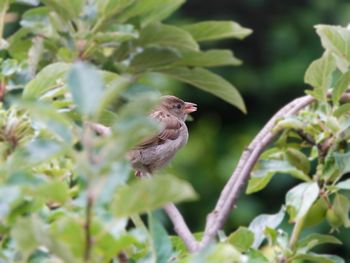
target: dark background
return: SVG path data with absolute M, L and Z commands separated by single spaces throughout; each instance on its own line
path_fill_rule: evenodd
M 233 20 L 246 27 L 253 29 L 254 33 L 244 40 L 220 41 L 202 48 L 216 47 L 232 49 L 237 57 L 245 61 L 241 66 L 215 69 L 238 88 L 246 102 L 248 114 L 244 115 L 232 106 L 210 95 L 188 86 L 180 87 L 176 85 L 169 89 L 182 98 L 199 104 L 199 110 L 193 115 L 194 121 L 189 123 L 190 135 L 189 143 L 177 156 L 169 170 L 190 181 L 201 197 L 198 201 L 181 205 L 180 207 L 192 229 L 202 232 L 205 222 L 206 216 L 213 208 L 225 183 L 231 174 L 242 151 L 273 114 L 284 105 L 295 98 L 304 95 L 304 90 L 308 88 L 303 81 L 304 73 L 310 63 L 322 55 L 323 50 L 314 28 L 315 24 L 339 24 L 345 27 L 350 21 L 350 2 L 326 0 L 298 1 L 260 0 L 221 0 L 211 1 L 189 0 L 170 22 L 183 23 L 207 20 Z M 286 175 L 277 175 L 264 191 L 248 196 L 242 191 L 236 208 L 231 214 L 226 226 L 227 234 L 241 225 L 247 226 L 254 217 L 262 213 L 277 213 L 284 202 L 285 193 L 298 182 Z M 335 253 L 350 260 L 350 239 L 349 230 L 342 228 L 337 236 L 344 242 L 344 246 L 321 246 L 321 251 L 325 253 Z M 310 232 L 318 231 L 325 234 L 329 233 L 330 228 L 326 221 L 318 229 L 310 228 L 305 231 Z M 284 222 L 283 228 L 289 230 L 291 226 Z

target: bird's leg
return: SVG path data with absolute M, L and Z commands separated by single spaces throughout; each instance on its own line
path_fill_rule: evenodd
M 135 176 L 139 178 L 141 178 L 143 176 L 141 171 L 140 170 L 136 170 L 135 172 Z

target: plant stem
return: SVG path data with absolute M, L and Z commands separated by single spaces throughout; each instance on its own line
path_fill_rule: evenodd
M 4 38 L 3 37 L 5 24 L 5 19 L 6 13 L 9 7 L 9 2 L 10 1 L 6 0 L 5 1 L 2 5 L 2 9 L 0 11 L 0 39 Z
M 95 46 L 92 39 L 90 38 L 86 44 L 85 49 L 80 56 L 81 59 L 85 59 L 89 57 L 90 53 L 95 47 Z M 94 36 L 99 29 L 103 23 L 104 22 L 104 18 L 103 17 L 99 19 L 91 30 L 90 32 L 91 36 Z
M 147 234 L 148 232 L 148 230 L 141 218 L 138 214 L 131 216 L 131 219 L 135 226 L 138 228 L 142 229 L 146 231 Z
M 289 242 L 289 246 L 293 251 L 295 248 L 296 242 L 298 241 L 300 234 L 303 228 L 305 217 L 305 216 L 296 221 L 296 222 L 293 229 L 291 237 Z
M 173 224 L 174 228 L 174 230 L 182 239 L 186 246 L 190 252 L 194 252 L 198 250 L 199 246 L 199 242 L 197 241 L 189 229 L 182 216 L 182 215 L 173 203 L 169 203 L 163 207 L 164 210 Z
M 84 262 L 89 262 L 90 258 L 92 245 L 91 230 L 92 211 L 93 201 L 93 197 L 91 193 L 88 193 L 87 199 L 86 212 L 86 218 L 84 226 L 85 232 L 85 247 L 84 258 Z

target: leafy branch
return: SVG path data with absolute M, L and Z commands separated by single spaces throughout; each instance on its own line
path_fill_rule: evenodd
M 155 176 L 142 180 L 130 179 L 131 167 L 125 160 L 125 154 L 138 142 L 157 132 L 159 128 L 145 116 L 158 103 L 159 95 L 149 92 L 138 92 L 141 86 L 157 84 L 150 79 L 155 73 L 165 79 L 169 77 L 198 88 L 225 100 L 244 112 L 245 106 L 242 97 L 233 85 L 209 69 L 221 66 L 238 66 L 241 62 L 230 50 L 202 49 L 212 45 L 202 45 L 203 42 L 232 38 L 241 39 L 249 35 L 252 31 L 232 21 L 208 21 L 178 26 L 168 24 L 163 20 L 183 4 L 185 0 L 124 0 L 84 1 L 30 0 L 20 22 L 21 28 L 10 37 L 0 55 L 0 100 L 0 149 L 1 171 L 0 190 L 1 209 L 0 236 L 0 260 L 11 261 L 20 257 L 22 261 L 59 260 L 66 262 L 110 262 L 114 260 L 149 261 L 162 263 L 180 259 L 186 262 L 240 262 L 252 259 L 264 263 L 269 261 L 259 248 L 265 238 L 276 262 L 291 262 L 301 260 L 332 263 L 341 261 L 335 256 L 315 254 L 309 251 L 316 245 L 325 243 L 340 244 L 339 240 L 330 235 L 312 234 L 300 239 L 303 229 L 326 219 L 334 230 L 341 226 L 350 227 L 350 201 L 341 191 L 350 189 L 350 180 L 344 180 L 343 175 L 350 172 L 349 159 L 350 124 L 348 120 L 350 109 L 350 84 L 349 29 L 340 27 L 321 25 L 316 27 L 325 51 L 321 58 L 313 62 L 306 72 L 305 81 L 313 87 L 306 96 L 293 100 L 274 115 L 244 151 L 235 169 L 222 191 L 214 209 L 207 217 L 205 229 L 200 241 L 191 231 L 174 203 L 196 199 L 196 193 L 188 182 L 169 175 Z M 285 204 L 277 214 L 257 216 L 248 227 L 242 226 L 228 236 L 220 232 L 235 204 L 240 192 L 249 178 L 247 194 L 264 189 L 274 175 L 279 173 L 289 174 L 302 181 L 286 193 Z M 170 238 L 162 224 L 149 212 L 162 207 L 173 224 L 177 236 Z M 4 17 L 11 1 L 3 1 L 0 5 L 0 32 L 4 30 Z M 294 226 L 291 235 L 282 229 L 277 229 L 286 215 Z M 148 225 L 140 218 L 142 213 L 148 213 Z M 11 92 L 16 99 L 7 100 Z
M 249 177 L 251 172 L 259 157 L 264 150 L 275 138 L 278 133 L 275 129 L 279 119 L 294 115 L 299 111 L 315 101 L 314 97 L 308 95 L 296 99 L 286 105 L 282 108 L 273 116 L 256 136 L 242 154 L 238 162 L 237 167 L 226 184 L 221 193 L 214 210 L 207 216 L 207 221 L 202 240 L 199 244 L 193 237 L 179 212 L 173 204 L 169 205 L 164 208 L 166 212 L 173 224 L 176 232 L 183 240 L 189 251 L 197 251 L 208 245 L 216 236 L 225 223 L 229 214 L 234 206 L 241 190 L 244 186 Z M 93 130 L 102 135 L 108 135 L 112 132 L 108 127 L 95 123 L 91 123 L 90 126 Z M 344 93 L 341 98 L 342 101 L 350 101 L 350 93 Z M 291 243 L 294 244 L 297 239 L 298 234 L 294 233 Z

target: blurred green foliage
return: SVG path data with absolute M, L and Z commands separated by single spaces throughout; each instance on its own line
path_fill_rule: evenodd
M 157 96 L 152 97 L 147 91 L 159 90 L 163 94 L 172 93 L 199 105 L 199 112 L 194 114 L 194 121 L 190 125 L 190 141 L 165 171 L 189 181 L 200 197 L 199 202 L 180 205 L 192 230 L 199 231 L 203 229 L 205 217 L 214 206 L 221 190 L 231 173 L 243 149 L 272 114 L 284 104 L 304 92 L 303 77 L 309 64 L 322 53 L 320 42 L 312 27 L 316 24 L 331 23 L 347 25 L 350 15 L 350 5 L 345 1 L 337 0 L 336 4 L 325 0 L 301 1 L 234 1 L 222 0 L 205 3 L 195 0 L 190 1 L 168 21 L 179 26 L 155 25 L 151 22 L 163 20 L 184 1 L 149 1 L 151 7 L 143 6 L 141 1 L 99 1 L 98 12 L 89 5 L 82 9 L 82 1 L 62 1 L 62 6 L 55 0 L 41 1 L 47 6 L 34 9 L 18 2 L 35 5 L 40 1 L 32 0 L 18 1 L 9 8 L 14 16 L 5 29 L 5 36 L 10 36 L 18 29 L 21 18 L 21 29 L 7 41 L 0 42 L 2 58 L 13 57 L 1 63 L 2 80 L 7 81 L 8 95 L 17 95 L 25 85 L 24 99 L 37 99 L 44 104 L 17 102 L 19 107 L 33 115 L 33 124 L 23 115 L 14 110 L 13 117 L 19 118 L 24 127 L 15 127 L 15 137 L 21 147 L 14 160 L 5 166 L 4 179 L 8 185 L 0 194 L 8 203 L 0 207 L 0 214 L 10 218 L 0 228 L 7 235 L 14 218 L 47 206 L 38 217 L 23 218 L 17 221 L 10 234 L 23 250 L 23 257 L 46 258 L 45 250 L 29 254 L 42 243 L 67 263 L 83 255 L 84 234 L 81 225 L 82 214 L 63 217 L 68 211 L 53 210 L 73 199 L 72 209 L 84 209 L 89 184 L 96 184 L 98 199 L 97 221 L 92 223 L 92 235 L 97 236 L 95 258 L 105 261 L 123 248 L 131 255 L 130 246 L 136 249 L 135 260 L 148 257 L 144 246 L 145 240 L 152 240 L 153 257 L 163 261 L 173 253 L 170 241 L 157 219 L 149 215 L 149 233 L 135 220 L 135 232 L 123 232 L 127 221 L 114 219 L 114 215 L 128 215 L 145 211 L 137 194 L 128 207 L 119 207 L 121 200 L 125 203 L 133 190 L 150 198 L 145 201 L 148 209 L 160 208 L 166 201 L 182 201 L 174 189 L 170 187 L 167 197 L 157 192 L 153 187 L 174 184 L 188 193 L 183 199 L 192 199 L 195 195 L 192 188 L 184 181 L 172 177 L 156 178 L 151 182 L 134 182 L 125 187 L 131 169 L 122 162 L 115 162 L 137 141 L 156 129 L 141 116 L 157 102 Z M 346 195 L 337 194 L 333 200 L 334 210 L 316 206 L 318 185 L 306 182 L 292 188 L 298 181 L 280 173 L 288 173 L 308 182 L 308 174 L 313 172 L 315 164 L 305 161 L 305 153 L 292 148 L 283 149 L 283 160 L 274 161 L 275 155 L 266 155 L 274 169 L 268 169 L 262 164 L 257 169 L 269 185 L 259 194 L 247 196 L 242 193 L 238 205 L 227 224 L 227 234 L 250 222 L 249 230 L 241 227 L 229 236 L 226 242 L 190 258 L 194 262 L 223 262 L 227 259 L 240 258 L 242 252 L 263 263 L 263 257 L 258 250 L 248 250 L 252 246 L 258 247 L 257 238 L 251 238 L 253 231 L 258 237 L 267 236 L 270 244 L 282 247 L 288 240 L 274 230 L 280 223 L 288 230 L 287 220 L 279 210 L 289 189 L 286 201 L 290 217 L 300 219 L 306 210 L 321 212 L 321 218 L 326 217 L 333 227 L 348 226 L 348 218 L 344 215 L 349 206 Z M 109 139 L 121 147 L 114 149 L 107 148 L 109 141 L 93 136 L 93 155 L 102 153 L 105 146 L 109 156 L 101 165 L 91 165 L 87 157 L 89 145 L 79 141 L 80 136 L 86 136 L 85 118 L 111 125 L 117 136 Z M 207 19 L 229 21 L 233 19 L 253 29 L 255 33 L 243 43 L 226 39 L 215 43 L 205 41 L 246 36 L 250 31 L 230 22 L 206 24 L 185 25 Z M 230 82 L 239 87 L 245 99 L 248 115 L 244 115 L 228 104 L 201 91 L 183 85 L 166 75 L 213 93 L 244 111 L 244 104 Z M 338 244 L 338 240 L 330 236 L 307 236 L 297 244 L 297 250 L 325 243 Z M 327 245 L 321 252 L 337 254 L 349 258 L 346 251 L 350 244 L 345 232 L 340 232 L 340 238 L 344 244 L 343 250 Z M 312 94 L 321 101 L 325 98 L 325 89 L 313 81 L 314 76 L 305 81 L 316 87 Z M 335 153 L 337 168 L 345 166 L 340 175 L 346 173 L 347 153 Z M 95 175 L 102 173 L 108 185 L 106 193 L 102 193 Z M 245 63 L 239 68 L 191 69 L 198 66 L 209 67 L 240 64 L 240 58 Z M 99 69 L 83 64 L 69 65 L 78 58 L 85 59 L 99 65 Z M 338 96 L 333 99 L 336 104 L 349 78 L 345 75 L 338 85 Z M 304 253 L 295 256 L 294 260 L 317 260 L 317 255 Z M 22 171 L 33 165 L 34 173 L 49 175 L 50 179 L 40 178 Z M 0 150 L 5 159 L 12 152 L 13 144 L 6 144 Z M 305 230 L 327 233 L 331 227 L 322 223 L 319 227 Z M 5 111 L 1 112 L 3 123 L 11 112 L 7 108 L 12 102 L 6 101 Z M 118 228 L 111 234 L 104 231 L 106 221 Z M 119 186 L 121 190 L 110 207 L 109 198 Z M 37 135 L 29 144 L 23 133 L 33 136 L 32 125 Z M 335 108 L 334 114 L 337 119 L 348 110 Z M 54 243 L 57 239 L 72 245 L 68 249 Z M 120 119 L 112 113 L 103 111 L 110 103 Z M 84 13 L 83 22 L 76 21 L 77 9 Z M 48 234 L 42 228 L 48 221 L 53 226 Z M 299 198 L 302 191 L 308 191 L 312 199 Z M 22 194 L 23 190 L 30 200 L 17 201 Z M 131 98 L 136 99 L 130 107 L 122 107 Z M 114 14 L 120 14 L 117 24 L 111 23 Z M 237 59 L 230 51 L 217 48 L 233 49 L 239 54 Z M 229 24 L 228 33 L 220 34 L 217 25 L 224 31 Z M 251 192 L 261 190 L 254 185 L 247 189 Z M 344 182 L 338 189 L 349 189 L 348 184 Z M 269 255 L 271 247 L 265 247 L 264 255 Z M 1 134 L 1 139 L 9 141 L 7 134 Z M 15 186 L 18 182 L 24 183 L 24 189 Z M 208 52 L 200 52 L 198 42 L 203 50 L 214 49 Z M 258 229 L 263 225 L 267 230 L 263 233 Z M 57 176 L 64 174 L 64 184 Z M 212 73 L 224 76 L 230 83 Z M 331 120 L 325 123 L 335 129 Z M 77 233 L 74 238 L 68 234 L 72 231 Z M 81 172 L 71 176 L 70 170 Z M 117 171 L 122 177 L 112 177 Z M 255 217 L 262 212 L 271 214 Z M 21 61 L 28 55 L 28 63 Z M 14 169 L 13 164 L 24 164 Z M 70 19 L 74 21 L 73 28 L 69 24 Z M 9 177 L 9 171 L 18 170 Z M 73 101 L 78 108 L 71 108 Z M 135 118 L 133 124 L 126 121 Z M 326 135 L 315 133 L 314 137 Z M 57 114 L 57 109 L 65 114 Z M 316 113 L 322 115 L 322 109 Z M 71 126 L 72 119 L 76 125 Z
M 218 97 L 245 112 L 245 105 L 241 96 L 234 86 L 211 69 L 220 66 L 236 66 L 241 63 L 230 50 L 202 48 L 203 43 L 227 39 L 243 39 L 253 31 L 232 21 L 212 21 L 174 25 L 162 22 L 183 4 L 183 0 L 160 1 L 156 0 L 99 0 L 94 1 L 76 0 L 72 1 L 42 0 L 5 0 L 0 2 L 0 94 L 1 138 L 0 217 L 0 262 L 119 262 L 123 256 L 134 262 L 166 262 L 182 254 L 181 261 L 186 262 L 209 258 L 217 262 L 228 259 L 238 261 L 243 255 L 230 244 L 221 244 L 204 250 L 193 258 L 184 248 L 176 252 L 166 230 L 150 212 L 169 203 L 193 200 L 198 196 L 192 186 L 184 180 L 170 175 L 157 176 L 137 181 L 131 176 L 131 168 L 126 159 L 127 153 L 138 143 L 158 131 L 158 125 L 148 119 L 147 115 L 159 102 L 160 93 L 155 91 L 153 73 L 165 81 L 172 78 L 191 85 Z M 101 136 L 92 129 L 98 121 L 110 126 L 109 136 Z M 146 213 L 148 217 L 147 226 L 139 216 Z

